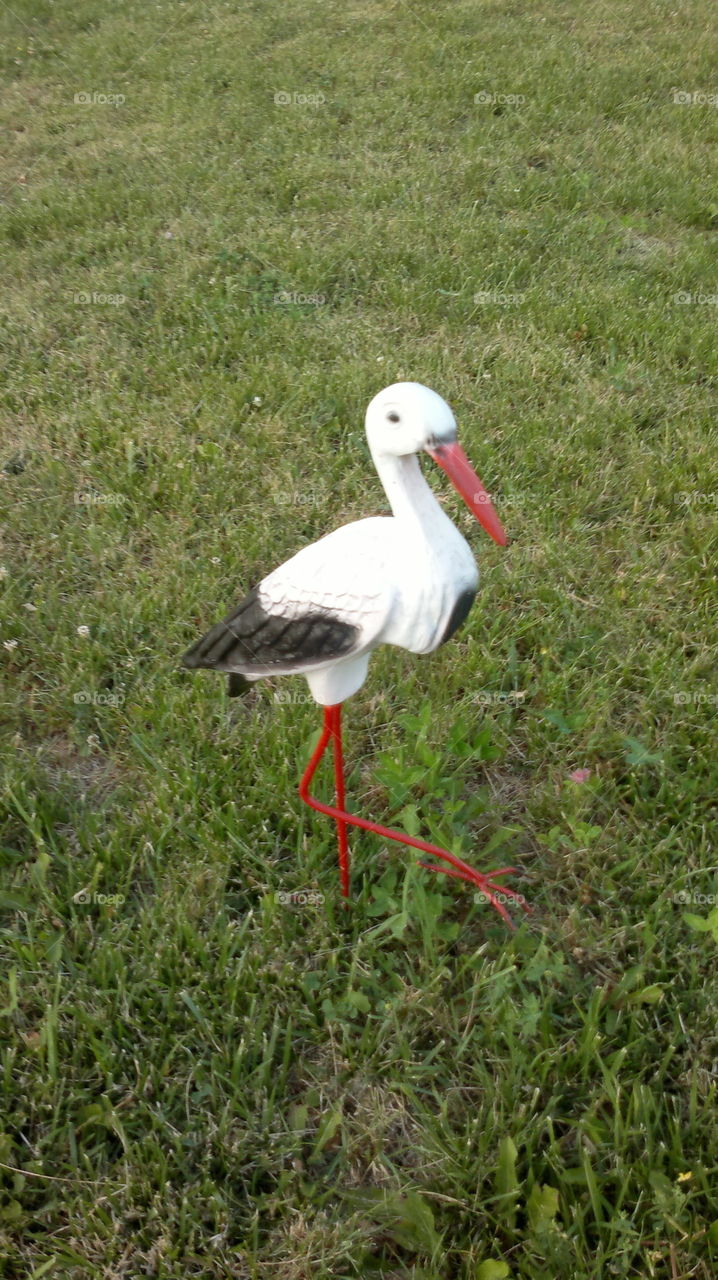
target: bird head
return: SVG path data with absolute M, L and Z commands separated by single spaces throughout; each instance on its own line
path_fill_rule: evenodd
M 373 457 L 378 460 L 386 456 L 403 457 L 424 451 L 445 471 L 470 510 L 493 539 L 501 545 L 506 545 L 507 538 L 487 492 L 458 442 L 457 424 L 449 405 L 435 392 L 422 384 L 411 382 L 399 382 L 391 385 L 377 394 L 368 406 L 365 422 L 367 438 Z

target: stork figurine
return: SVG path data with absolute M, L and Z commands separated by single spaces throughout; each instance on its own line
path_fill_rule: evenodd
M 243 693 L 251 682 L 267 676 L 304 674 L 314 700 L 324 708 L 323 732 L 298 788 L 303 802 L 336 821 L 342 896 L 349 897 L 348 825 L 355 826 L 409 846 L 440 860 L 419 865 L 469 883 L 482 893 L 511 927 L 510 918 L 500 898 L 514 900 L 526 910 L 522 896 L 496 881 L 515 870 L 510 866 L 482 874 L 445 849 L 346 811 L 341 720 L 342 704 L 364 685 L 372 651 L 380 644 L 396 645 L 417 654 L 431 653 L 449 639 L 467 616 L 478 588 L 478 570 L 469 546 L 439 504 L 421 472 L 417 454 L 424 450 L 445 472 L 487 533 L 502 546 L 507 538 L 488 495 L 457 440 L 457 426 L 451 409 L 435 391 L 415 382 L 399 382 L 378 393 L 367 407 L 365 426 L 372 458 L 392 509 L 392 517 L 370 517 L 346 525 L 306 547 L 262 580 L 237 606 L 184 654 L 183 663 L 188 668 L 207 668 L 229 674 L 229 696 Z M 333 744 L 336 806 L 325 805 L 310 795 L 309 787 L 330 740 Z

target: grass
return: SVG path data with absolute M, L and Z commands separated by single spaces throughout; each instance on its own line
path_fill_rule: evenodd
M 563 2 L 267 5 L 28 0 L 0 10 L 4 78 L 3 235 L 0 656 L 4 671 L 0 1252 L 6 1277 L 410 1278 L 414 1280 L 711 1279 L 718 1268 L 715 926 L 717 897 L 715 712 L 716 282 L 715 106 L 676 96 L 713 91 L 716 48 L 707 4 L 628 0 L 584 8 Z M 298 680 L 227 703 L 222 681 L 177 669 L 180 653 L 247 588 L 304 543 L 353 518 L 387 510 L 362 435 L 363 408 L 380 386 L 405 377 L 431 384 L 455 407 L 463 441 L 513 538 L 506 552 L 483 537 L 437 473 L 431 479 L 481 555 L 482 589 L 464 630 L 431 659 L 382 650 L 347 713 L 350 797 L 366 811 L 446 841 L 480 868 L 512 860 L 535 914 L 513 935 L 463 888 L 418 870 L 410 853 L 355 834 L 352 911 L 340 909 L 332 827 L 300 806 L 295 787 L 319 719 Z

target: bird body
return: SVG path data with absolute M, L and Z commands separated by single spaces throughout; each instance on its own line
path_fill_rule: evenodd
M 478 585 L 478 571 L 471 549 L 439 504 L 420 469 L 416 454 L 396 455 L 372 447 L 374 463 L 394 513 L 389 517 L 370 517 L 345 525 L 306 547 L 265 577 L 243 602 L 185 654 L 184 664 L 238 674 L 250 681 L 272 675 L 305 674 L 315 701 L 328 706 L 345 700 L 360 688 L 366 676 L 369 655 L 380 644 L 394 645 L 418 654 L 430 653 L 451 636 L 468 611 Z M 436 394 L 415 384 L 406 384 L 433 398 Z

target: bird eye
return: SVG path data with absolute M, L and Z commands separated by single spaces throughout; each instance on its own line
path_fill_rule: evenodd
M 386 416 L 388 421 L 395 424 L 400 421 L 400 415 L 395 411 L 389 411 Z

